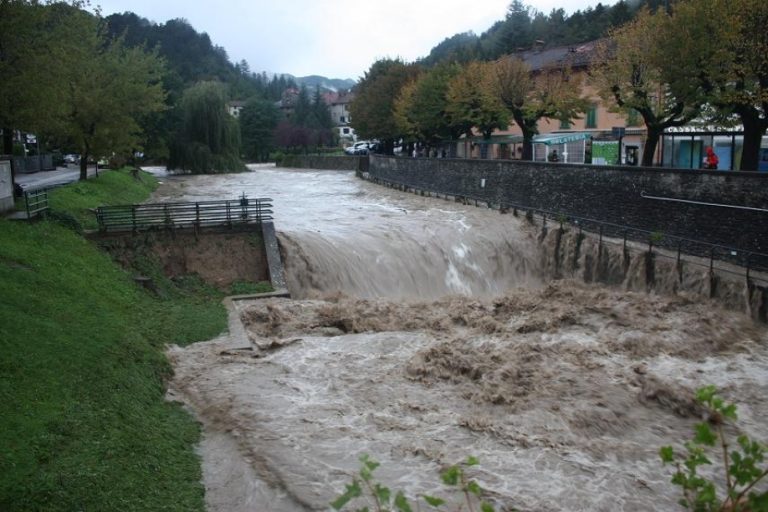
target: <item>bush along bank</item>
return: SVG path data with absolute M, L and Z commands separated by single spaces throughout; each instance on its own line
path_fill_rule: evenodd
M 76 219 L 78 224 L 88 226 L 87 209 L 107 203 L 137 202 L 147 198 L 157 181 L 142 172 L 140 181 L 123 171 L 112 171 L 95 180 L 52 191 L 53 219 L 32 224 L 0 221 L 0 399 L 4 405 L 0 430 L 0 510 L 204 510 L 199 459 L 192 449 L 200 436 L 197 424 L 180 406 L 164 401 L 165 381 L 172 371 L 162 352 L 168 343 L 185 344 L 214 337 L 226 328 L 226 314 L 221 302 L 222 294 L 192 277 L 171 281 L 156 273 L 160 293 L 148 291 L 135 284 L 131 275 L 71 228 L 71 223 L 55 219 Z M 119 189 L 121 195 L 115 200 L 109 191 Z

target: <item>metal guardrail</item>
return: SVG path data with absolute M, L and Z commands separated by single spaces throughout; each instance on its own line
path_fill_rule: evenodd
M 255 224 L 272 219 L 271 198 L 242 198 L 235 200 L 166 203 L 153 203 L 134 205 L 105 206 L 97 208 L 96 213 L 100 232 L 135 231 L 154 229 L 173 229 L 215 227 Z
M 661 248 L 667 250 L 666 254 L 659 251 L 653 253 L 660 257 L 676 259 L 679 264 L 683 254 L 702 258 L 701 262 L 685 260 L 695 265 L 722 272 L 768 283 L 768 278 L 754 275 L 754 272 L 768 272 L 768 254 L 676 236 L 588 218 L 576 216 L 515 203 L 492 201 L 484 197 L 461 194 L 432 189 L 426 189 L 399 181 L 369 175 L 368 179 L 376 183 L 402 190 L 460 200 L 468 204 L 473 203 L 477 206 L 484 204 L 491 208 L 496 207 L 501 211 L 525 212 L 529 216 L 537 215 L 543 219 L 544 227 L 549 220 L 561 226 L 567 223 L 581 230 L 593 232 L 599 236 L 600 243 L 603 243 L 603 237 L 621 238 L 626 251 L 628 240 L 648 244 L 648 252 L 654 252 L 654 248 Z M 716 262 L 723 262 L 742 267 L 743 271 L 717 265 Z
M 27 219 L 31 219 L 49 210 L 48 194 L 47 190 L 40 190 L 36 191 L 24 191 L 24 201 Z

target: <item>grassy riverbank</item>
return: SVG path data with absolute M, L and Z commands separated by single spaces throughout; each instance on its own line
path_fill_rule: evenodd
M 88 241 L 58 222 L 46 221 L 30 224 L 0 220 L 0 397 L 3 413 L 0 422 L 0 510 L 203 510 L 203 498 L 199 460 L 192 449 L 199 436 L 198 425 L 177 405 L 164 402 L 165 384 L 171 370 L 161 351 L 167 343 L 185 344 L 214 337 L 226 327 L 226 314 L 220 303 L 221 293 L 192 280 L 160 283 L 164 292 L 161 299 L 136 286 L 130 275 Z M 112 171 L 98 178 L 53 192 L 51 202 L 55 209 L 89 227 L 91 222 L 85 210 L 102 204 L 142 201 L 157 184 L 153 177 L 144 173 L 140 182 L 125 172 Z

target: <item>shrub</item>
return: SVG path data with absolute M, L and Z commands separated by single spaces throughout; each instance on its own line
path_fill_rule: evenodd
M 350 484 L 346 485 L 345 492 L 339 496 L 330 505 L 335 510 L 341 510 L 358 498 L 367 501 L 373 508 L 365 507 L 357 509 L 357 512 L 366 512 L 370 510 L 378 512 L 411 512 L 415 510 L 420 510 L 417 500 L 406 497 L 402 491 L 395 492 L 375 481 L 372 474 L 380 464 L 365 454 L 360 457 L 361 468 Z M 461 497 L 461 504 L 457 505 L 456 511 L 465 510 L 473 511 L 488 512 L 495 512 L 493 506 L 482 500 L 483 491 L 477 481 L 467 477 L 466 468 L 477 465 L 479 461 L 474 457 L 469 457 L 464 463 L 452 466 L 445 470 L 441 475 L 442 482 L 456 491 Z M 433 509 L 444 510 L 440 508 L 447 503 L 446 499 L 429 495 L 421 495 L 420 498 Z M 416 502 L 416 509 L 411 505 Z
M 725 434 L 724 422 L 737 420 L 737 410 L 735 404 L 727 404 L 717 395 L 715 386 L 707 386 L 698 390 L 696 400 L 708 409 L 708 420 L 697 424 L 693 440 L 684 443 L 686 454 L 676 453 L 672 446 L 665 446 L 660 449 L 660 455 L 664 464 L 672 464 L 677 468 L 671 481 L 682 489 L 683 495 L 679 502 L 683 507 L 698 512 L 768 512 L 768 489 L 756 489 L 768 474 L 768 466 L 763 465 L 767 446 L 742 434 L 737 436 L 736 443 L 739 448 L 729 451 L 731 445 Z M 722 466 L 720 470 L 723 480 L 720 487 L 726 490 L 723 501 L 718 496 L 718 487 L 715 482 L 699 474 L 699 467 L 712 464 L 710 452 L 720 451 Z

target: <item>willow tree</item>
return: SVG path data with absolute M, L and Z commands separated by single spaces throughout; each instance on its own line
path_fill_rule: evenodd
M 669 48 L 661 62 L 667 67 L 672 80 L 684 85 L 693 84 L 703 92 L 705 102 L 713 108 L 708 110 L 708 120 L 718 123 L 731 122 L 735 116 L 744 128 L 744 143 L 740 169 L 753 171 L 758 169 L 761 141 L 768 128 L 768 28 L 768 3 L 764 0 L 687 0 L 678 3 L 659 44 Z
M 198 83 L 185 91 L 180 102 L 179 109 L 181 124 L 171 151 L 168 169 L 180 169 L 198 173 L 219 173 L 239 171 L 244 168 L 240 155 L 241 136 L 239 126 L 236 119 L 228 113 L 226 106 L 227 99 L 225 86 L 221 82 L 208 81 Z
M 0 4 L 0 127 L 3 131 L 3 142 L 0 153 L 12 153 L 12 136 L 14 129 L 36 131 L 51 125 L 60 112 L 62 88 L 57 80 L 49 78 L 58 76 L 67 55 L 58 51 L 59 47 L 55 43 L 57 38 L 68 41 L 61 30 L 64 24 L 55 22 L 53 9 L 23 0 L 2 0 Z M 49 79 L 40 80 L 40 70 L 45 70 Z
M 491 86 L 492 63 L 474 61 L 467 64 L 449 83 L 447 93 L 448 104 L 446 110 L 449 115 L 458 122 L 466 123 L 479 131 L 482 135 L 483 139 L 488 140 L 496 129 L 508 127 L 509 115 L 499 98 L 494 92 Z M 483 144 L 481 154 L 483 158 L 487 157 L 487 145 Z
M 506 108 L 515 122 L 520 127 L 523 137 L 523 160 L 531 160 L 533 156 L 533 139 L 538 133 L 538 122 L 544 118 L 559 119 L 567 121 L 577 118 L 587 107 L 587 101 L 581 97 L 582 85 L 581 74 L 573 72 L 569 65 L 548 67 L 534 73 L 528 64 L 516 57 L 509 56 L 492 63 L 489 72 L 490 88 Z
M 614 105 L 613 109 L 627 113 L 633 110 L 641 114 L 647 129 L 641 165 L 651 166 L 661 136 L 666 128 L 686 125 L 699 115 L 702 102 L 701 92 L 692 78 L 676 79 L 683 76 L 669 70 L 681 64 L 668 53 L 674 51 L 662 43 L 661 35 L 680 28 L 671 24 L 667 13 L 659 8 L 654 14 L 644 7 L 633 21 L 611 32 L 609 39 L 599 44 L 591 71 L 591 81 L 602 98 Z
M 280 112 L 272 101 L 259 97 L 254 97 L 245 104 L 240 115 L 239 120 L 243 150 L 245 157 L 253 161 L 266 161 L 275 145 L 274 132 L 279 122 Z

